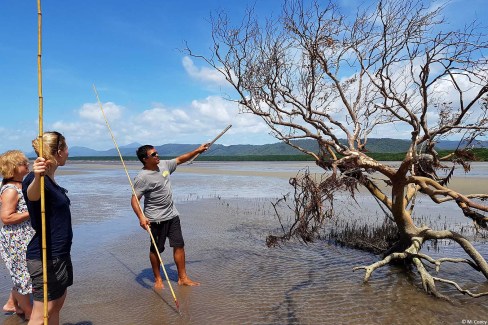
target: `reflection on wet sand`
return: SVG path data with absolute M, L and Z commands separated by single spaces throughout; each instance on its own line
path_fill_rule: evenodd
M 271 203 L 272 199 L 290 191 L 287 179 L 282 174 L 296 175 L 299 164 L 245 164 L 235 168 L 227 164 L 182 166 L 174 176 L 173 183 L 187 249 L 187 271 L 192 278 L 203 283 L 198 287 L 181 287 L 176 284 L 177 276 L 170 247 L 161 256 L 180 304 L 181 314 L 177 312 L 168 286 L 162 291 L 152 290 L 153 277 L 148 261 L 149 237 L 139 226 L 129 204 L 131 193 L 123 169 L 116 164 L 76 164 L 70 165 L 58 181 L 69 190 L 72 206 L 74 226 L 73 258 L 75 279 L 61 316 L 61 324 L 349 324 L 445 324 L 460 323 L 464 319 L 488 320 L 486 298 L 473 299 L 465 297 L 446 286 L 441 289 L 455 299 L 454 304 L 434 299 L 422 292 L 417 274 L 409 274 L 394 266 L 378 270 L 367 284 L 362 283 L 364 272 L 352 272 L 352 267 L 369 264 L 378 260 L 377 256 L 318 242 L 308 245 L 292 242 L 272 250 L 265 246 L 265 235 L 280 230 Z M 442 266 L 441 272 L 460 279 L 463 285 L 477 291 L 488 291 L 488 285 L 485 278 L 464 265 L 447 264 Z M 374 205 L 359 206 L 343 210 L 343 215 L 368 214 L 372 220 L 375 216 Z M 0 297 L 6 298 L 11 285 L 8 274 L 4 267 L 0 272 Z M 433 256 L 457 256 L 462 254 L 454 244 L 440 248 Z M 21 319 L 14 315 L 2 315 L 0 319 L 6 324 L 19 324 Z M 422 210 L 436 218 L 438 211 L 426 202 Z M 454 212 L 446 210 L 450 222 L 462 222 Z M 135 174 L 140 167 L 135 163 L 129 166 L 129 172 Z M 488 258 L 488 249 L 480 243 L 477 248 Z M 273 173 L 273 167 L 280 171 Z

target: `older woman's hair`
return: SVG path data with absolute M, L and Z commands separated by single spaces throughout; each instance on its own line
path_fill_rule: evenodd
M 10 150 L 0 155 L 0 173 L 4 180 L 9 179 L 13 177 L 15 172 L 19 165 L 24 164 L 28 162 L 28 160 L 22 151 L 18 150 Z
M 54 131 L 50 131 L 43 134 L 43 158 L 52 162 L 52 163 L 56 163 L 56 160 L 54 158 L 57 154 L 59 150 L 65 150 L 67 146 L 65 141 L 65 137 L 61 133 Z M 33 148 L 38 156 L 40 155 L 40 140 L 41 139 L 37 138 L 32 141 Z

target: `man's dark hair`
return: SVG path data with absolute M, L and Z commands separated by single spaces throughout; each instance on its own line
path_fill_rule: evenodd
M 150 145 L 144 145 L 140 147 L 139 147 L 136 152 L 138 159 L 144 164 L 145 164 L 143 159 L 146 158 L 147 158 L 147 151 L 151 149 L 154 149 L 154 146 Z

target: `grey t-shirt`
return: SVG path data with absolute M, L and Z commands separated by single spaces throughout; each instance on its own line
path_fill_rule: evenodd
M 172 196 L 172 191 L 170 179 L 170 174 L 174 172 L 177 166 L 176 159 L 164 160 L 159 163 L 159 170 L 155 171 L 142 169 L 134 179 L 134 190 L 138 196 L 144 196 L 144 213 L 150 222 L 156 222 L 169 220 L 175 217 L 179 214 L 176 208 L 175 208 Z

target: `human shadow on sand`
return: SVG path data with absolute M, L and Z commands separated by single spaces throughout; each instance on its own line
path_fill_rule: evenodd
M 10 325 L 27 324 L 27 321 L 25 321 L 23 315 L 18 315 L 14 313 L 10 312 L 3 312 L 4 315 L 9 316 L 3 321 L 2 325 Z
M 154 284 L 154 275 L 151 267 L 143 270 L 137 275 L 135 279 L 137 283 L 141 285 L 143 287 L 148 289 L 152 289 Z M 174 262 L 173 264 L 169 264 L 165 265 L 166 271 L 168 275 L 169 280 L 174 282 L 178 282 L 178 275 L 177 271 L 171 268 L 171 267 L 175 265 Z M 162 274 L 163 282 L 166 280 L 164 274 L 162 270 L 160 270 L 161 274 Z
M 112 256 L 131 273 L 135 275 L 135 281 L 139 284 L 144 288 L 149 289 L 153 289 L 154 281 L 154 276 L 152 270 L 152 268 L 148 268 L 144 269 L 138 274 L 125 263 L 115 255 L 111 253 Z M 164 264 L 164 267 L 168 276 L 169 280 L 173 282 L 178 282 L 178 274 L 175 263 L 169 264 Z M 200 261 L 186 261 L 186 266 L 196 263 L 202 262 Z M 161 267 L 160 269 L 161 274 L 164 282 L 167 280 Z M 149 264 L 149 260 L 147 263 Z
M 19 316 L 15 314 L 12 314 L 11 316 L 6 319 L 5 320 L 2 324 L 3 325 L 12 325 L 27 324 L 27 321 L 23 319 L 25 318 Z M 82 322 L 72 323 L 62 323 L 62 325 L 92 325 L 94 324 L 90 321 L 80 321 Z
M 3 325 L 12 325 L 27 324 L 28 321 L 24 319 L 23 315 L 18 315 L 14 313 L 3 313 L 6 315 L 10 315 L 7 319 L 6 318 L 2 324 Z M 90 321 L 80 321 L 82 322 L 72 323 L 61 323 L 64 325 L 92 325 L 94 324 Z
M 154 276 L 151 268 L 146 268 L 139 273 L 136 277 L 136 280 L 142 287 L 152 289 L 154 282 Z M 165 264 L 164 266 L 168 276 L 169 280 L 173 282 L 178 283 L 178 273 L 174 262 L 170 264 Z M 186 261 L 186 266 L 196 263 L 198 263 L 201 261 Z M 164 283 L 166 280 L 164 273 L 162 269 L 160 269 L 160 270 Z

